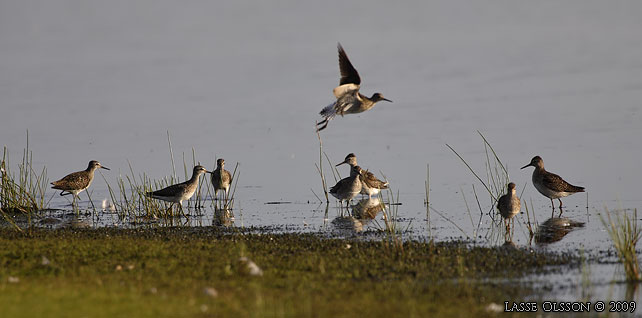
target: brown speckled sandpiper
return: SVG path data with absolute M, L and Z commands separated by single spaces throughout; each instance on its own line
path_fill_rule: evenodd
M 557 175 L 545 170 L 543 160 L 539 155 L 532 158 L 530 163 L 521 168 L 522 169 L 531 166 L 535 167 L 532 176 L 532 182 L 536 189 L 542 194 L 550 199 L 553 209 L 554 209 L 553 199 L 558 199 L 560 204 L 559 207 L 561 211 L 562 204 L 561 197 L 565 197 L 578 192 L 584 192 L 584 187 L 576 186 L 570 184 Z
M 370 97 L 366 97 L 359 92 L 361 79 L 357 71 L 350 62 L 346 53 L 340 44 L 338 44 L 339 63 L 341 76 L 340 85 L 332 91 L 337 100 L 323 109 L 320 114 L 324 119 L 317 123 L 317 131 L 324 130 L 327 126 L 329 121 L 333 119 L 336 115 L 352 114 L 359 113 L 366 111 L 373 107 L 379 101 L 384 101 L 393 102 L 383 97 L 382 93 L 375 93 Z
M 232 179 L 230 172 L 224 169 L 225 161 L 223 158 L 217 160 L 217 168 L 212 172 L 211 179 L 215 192 L 215 201 L 217 198 L 217 194 L 219 190 L 224 190 L 224 197 L 227 198 L 228 193 L 229 189 Z
M 170 210 L 174 204 L 178 203 L 182 210 L 182 201 L 191 199 L 197 188 L 200 175 L 204 173 L 211 173 L 202 166 L 198 165 L 193 168 L 192 177 L 187 181 L 169 186 L 165 188 L 155 191 L 146 193 L 146 196 L 173 203 L 169 206 Z
M 377 178 L 370 172 L 366 170 L 360 177 L 360 181 L 362 182 L 362 187 L 361 194 L 368 195 L 369 199 L 373 195 L 379 194 L 380 190 L 388 188 L 388 182 L 381 181 Z M 344 164 L 348 164 L 352 167 L 357 166 L 357 161 L 356 157 L 354 153 L 350 153 L 345 157 L 344 161 L 336 165 L 337 166 Z
M 65 176 L 61 179 L 57 181 L 51 182 L 53 189 L 61 190 L 60 196 L 71 194 L 73 195 L 74 202 L 79 193 L 87 189 L 91 184 L 94 178 L 94 173 L 96 169 L 100 168 L 110 170 L 110 169 L 101 165 L 98 161 L 93 160 L 89 162 L 88 166 L 85 170 L 74 172 Z
M 505 226 L 508 231 L 512 218 L 520 212 L 521 206 L 520 198 L 516 194 L 516 188 L 515 184 L 511 182 L 507 185 L 508 192 L 500 197 L 498 201 L 497 206 L 501 216 L 503 217 Z
M 358 166 L 352 166 L 351 169 L 350 176 L 342 179 L 337 182 L 337 184 L 332 187 L 329 192 L 331 194 L 341 202 L 345 200 L 346 202 L 346 207 L 349 207 L 349 203 L 351 199 L 352 199 L 360 193 L 362 187 L 362 183 L 359 177 L 364 171 Z

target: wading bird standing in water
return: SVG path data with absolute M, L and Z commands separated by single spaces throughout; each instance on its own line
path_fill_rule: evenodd
M 87 169 L 69 174 L 57 181 L 51 182 L 53 189 L 61 190 L 60 196 L 71 194 L 73 195 L 73 200 L 72 204 L 75 204 L 76 198 L 80 193 L 88 188 L 93 180 L 95 170 L 99 168 L 110 170 L 110 169 L 101 165 L 98 161 L 93 160 L 89 162 Z
M 521 168 L 522 169 L 531 166 L 535 167 L 532 176 L 532 182 L 536 189 L 543 195 L 547 197 L 551 200 L 551 204 L 554 212 L 553 199 L 558 199 L 560 204 L 559 206 L 561 215 L 562 202 L 560 197 L 565 197 L 578 192 L 584 192 L 584 187 L 576 186 L 570 184 L 557 175 L 545 170 L 543 160 L 539 155 L 532 158 L 530 163 Z
M 341 205 L 342 201 L 346 200 L 346 208 L 348 208 L 351 200 L 361 192 L 362 186 L 362 182 L 360 181 L 360 177 L 363 173 L 363 170 L 358 166 L 352 166 L 351 169 L 350 176 L 342 179 L 337 182 L 336 185 L 329 189 L 329 193 L 339 200 Z
M 223 190 L 224 194 L 224 199 L 227 199 L 230 185 L 232 181 L 232 178 L 230 172 L 224 169 L 225 160 L 221 158 L 217 160 L 217 168 L 212 172 L 211 179 L 215 192 L 215 200 L 217 200 L 218 196 L 217 194 L 219 190 Z
M 500 214 L 504 220 L 504 224 L 506 228 L 506 233 L 509 234 L 510 226 L 511 222 L 514 223 L 512 218 L 520 212 L 521 207 L 521 203 L 520 199 L 516 194 L 516 185 L 512 182 L 507 185 L 508 192 L 499 198 L 497 205 Z
M 346 53 L 340 44 L 338 44 L 339 63 L 341 76 L 340 85 L 333 90 L 333 92 L 337 100 L 323 109 L 319 114 L 324 118 L 321 122 L 317 122 L 316 126 L 318 131 L 325 129 L 330 121 L 337 115 L 351 114 L 360 113 L 368 110 L 373 107 L 376 102 L 383 101 L 393 102 L 385 98 L 379 93 L 375 93 L 370 97 L 366 97 L 359 92 L 361 79 L 357 71 L 350 62 Z
M 382 189 L 388 189 L 388 182 L 381 181 L 369 171 L 365 170 L 360 176 L 360 180 L 362 184 L 362 188 L 361 193 L 367 195 L 370 199 L 373 194 L 374 195 L 378 194 Z M 348 164 L 351 167 L 357 166 L 357 161 L 356 157 L 352 152 L 345 157 L 344 161 L 336 165 L 337 166 L 344 164 Z
M 152 198 L 170 202 L 171 204 L 168 211 L 172 208 L 175 203 L 178 203 L 182 211 L 183 210 L 182 201 L 188 200 L 193 196 L 197 189 L 200 175 L 204 173 L 211 173 L 202 166 L 198 165 L 193 168 L 193 173 L 191 178 L 184 182 L 168 186 L 168 187 L 155 191 L 146 193 L 147 196 Z

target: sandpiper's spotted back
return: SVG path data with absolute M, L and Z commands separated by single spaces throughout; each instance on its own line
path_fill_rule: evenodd
M 95 170 L 99 168 L 110 170 L 109 168 L 103 166 L 97 161 L 91 160 L 85 170 L 74 172 L 67 175 L 61 179 L 53 182 L 51 182 L 53 189 L 62 190 L 61 195 L 65 195 L 65 191 L 68 194 L 72 194 L 76 196 L 81 192 L 88 188 L 93 180 Z

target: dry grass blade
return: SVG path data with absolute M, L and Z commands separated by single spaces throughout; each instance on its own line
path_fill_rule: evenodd
M 478 175 L 466 161 L 456 150 L 449 145 L 447 143 L 446 145 L 456 156 L 460 158 L 460 159 L 477 179 L 479 180 L 486 189 L 489 194 L 496 200 L 496 198 L 493 194 L 489 187 L 486 184 Z

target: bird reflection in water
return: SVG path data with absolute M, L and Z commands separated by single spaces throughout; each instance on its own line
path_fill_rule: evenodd
M 546 244 L 555 242 L 559 241 L 570 232 L 575 228 L 584 226 L 584 222 L 574 221 L 568 218 L 562 217 L 553 217 L 546 220 L 546 221 L 539 225 L 534 236 L 536 244 Z
M 215 207 L 214 216 L 212 221 L 212 225 L 215 226 L 229 227 L 233 225 L 234 223 L 234 216 L 231 209 L 227 208 L 223 208 Z
M 383 210 L 384 206 L 379 198 L 368 198 L 358 201 L 352 208 L 352 213 L 348 216 L 339 216 L 332 221 L 332 225 L 339 230 L 347 230 L 355 232 L 361 232 L 364 230 L 364 226 L 371 222 Z

